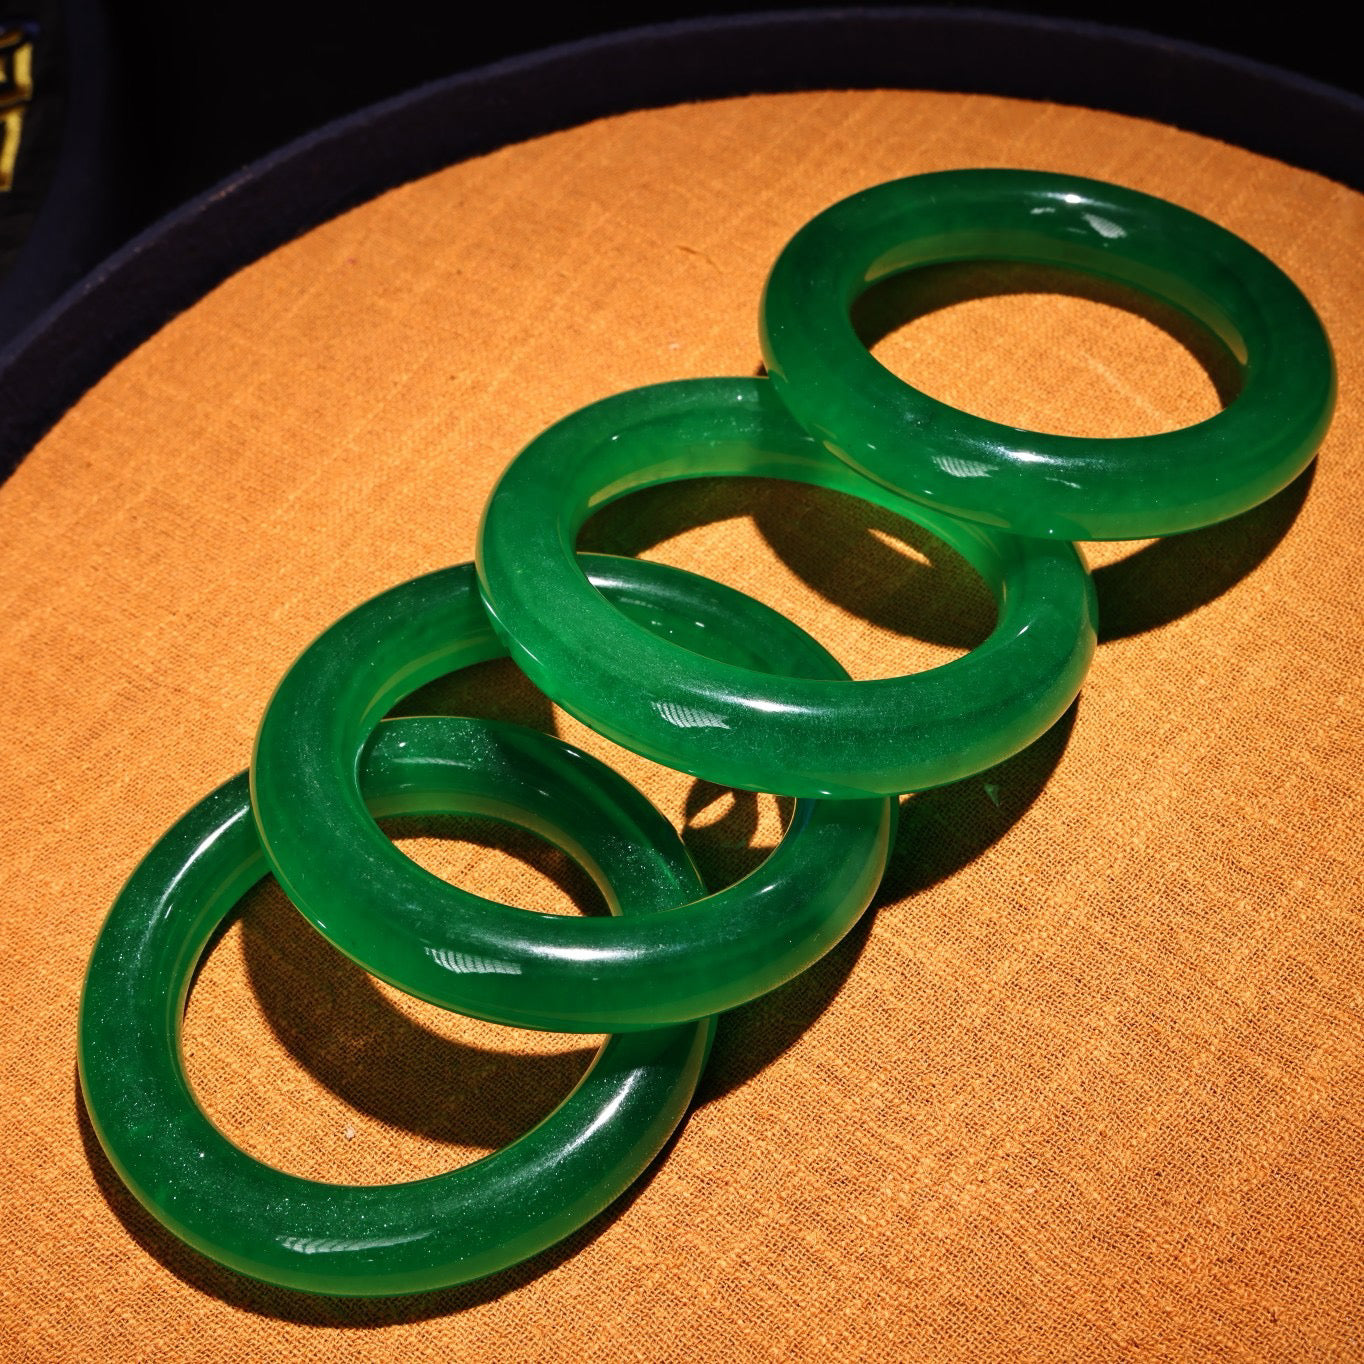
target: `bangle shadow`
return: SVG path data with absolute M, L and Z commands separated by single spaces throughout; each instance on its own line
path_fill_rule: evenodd
M 1098 638 L 1101 644 L 1139 635 L 1160 628 L 1211 603 L 1251 574 L 1274 550 L 1293 525 L 1309 494 L 1317 467 L 1315 459 L 1290 484 L 1259 506 L 1221 523 L 1153 541 L 1120 560 L 1095 568 L 1093 575 L 1099 606 Z
M 596 1051 L 592 1039 L 562 1052 L 531 1055 L 448 1039 L 408 1017 L 392 1004 L 365 970 L 329 944 L 292 906 L 272 880 L 260 888 L 241 910 L 242 950 L 249 984 L 275 1037 L 312 1078 L 364 1115 L 427 1140 L 491 1150 L 510 1143 L 541 1120 L 578 1081 Z M 400 836 L 458 837 L 487 849 L 509 852 L 548 877 L 589 913 L 605 909 L 600 894 L 587 876 L 562 853 L 514 827 L 448 817 L 437 820 L 384 821 L 385 829 Z
M 852 615 L 900 635 L 947 648 L 969 650 L 987 637 L 995 622 L 996 604 L 982 581 L 952 549 L 912 521 L 850 495 L 779 480 L 759 478 L 693 479 L 642 490 L 600 509 L 585 525 L 578 541 L 581 550 L 635 556 L 699 526 L 746 517 L 785 565 L 823 598 Z
M 881 279 L 855 299 L 849 314 L 855 331 L 869 349 L 898 329 L 935 312 L 970 301 L 1026 294 L 1055 294 L 1119 309 L 1150 322 L 1191 354 L 1204 371 L 1224 408 L 1239 394 L 1243 376 L 1233 356 L 1217 336 L 1183 310 L 1118 281 L 1065 268 L 1022 261 L 981 261 L 936 264 Z
M 721 520 L 750 517 L 759 534 L 785 566 L 822 597 L 858 619 L 903 636 L 946 648 L 968 650 L 984 640 L 995 624 L 996 606 L 984 584 L 952 549 L 910 520 L 847 495 L 774 480 L 738 478 L 677 483 L 643 490 L 598 511 L 583 530 L 581 549 L 634 556 L 695 528 Z M 1099 603 L 1099 643 L 1106 643 L 1159 629 L 1211 603 L 1249 576 L 1269 556 L 1292 527 L 1309 494 L 1317 467 L 1315 459 L 1284 489 L 1252 509 L 1215 525 L 1158 539 L 1092 572 Z
M 896 912 L 913 896 L 938 884 L 978 859 L 1011 830 L 1043 792 L 1069 741 L 1078 709 L 1077 700 L 1051 728 L 1026 749 L 977 776 L 933 790 L 901 797 L 899 826 L 886 872 L 871 906 L 840 944 L 807 970 L 777 990 L 721 1016 L 711 1059 L 698 1090 L 698 1102 L 707 1103 L 739 1088 L 789 1050 L 833 1002 L 869 940 L 876 916 Z M 752 849 L 756 864 L 771 849 Z

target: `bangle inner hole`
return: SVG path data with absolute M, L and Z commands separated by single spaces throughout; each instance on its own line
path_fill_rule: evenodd
M 381 826 L 405 855 L 431 873 L 452 884 L 502 904 L 546 913 L 604 915 L 608 913 L 605 897 L 590 876 L 573 859 L 542 836 L 516 826 L 491 819 L 465 816 L 438 815 L 389 818 L 381 821 Z
M 393 707 L 393 715 L 474 715 L 527 726 L 556 736 L 593 755 L 635 785 L 678 830 L 709 892 L 719 891 L 756 869 L 777 845 L 789 823 L 793 804 L 789 799 L 720 787 L 652 762 L 602 737 L 552 703 L 506 658 L 465 668 L 427 684 Z M 548 901 L 526 903 L 484 879 L 482 862 L 472 878 L 457 880 L 462 887 L 494 899 L 538 909 L 554 909 Z M 594 911 L 585 900 L 571 900 L 561 912 L 605 912 L 605 903 L 592 881 L 569 859 L 565 859 L 571 872 L 578 875 L 598 909 Z M 393 821 L 384 821 L 384 828 L 392 832 Z M 437 866 L 428 867 L 444 876 Z
M 1190 426 L 1214 416 L 1236 397 L 1243 379 L 1240 369 L 1224 342 L 1182 310 L 1115 281 L 1055 267 L 1016 262 L 947 263 L 908 271 L 877 282 L 853 302 L 852 324 L 875 358 L 895 375 L 941 402 L 990 420 L 1033 431 L 1092 438 L 1146 436 Z
M 652 559 L 720 580 L 781 612 L 821 642 L 857 680 L 894 677 L 942 665 L 983 643 L 997 623 L 997 602 L 979 574 L 951 547 L 913 522 L 855 497 L 782 480 L 759 478 L 712 478 L 680 481 L 630 494 L 600 509 L 584 525 L 577 548 Z
M 186 1072 L 201 1107 L 230 1140 L 259 1160 L 292 1174 L 333 1183 L 384 1184 L 424 1178 L 464 1165 L 515 1140 L 552 1111 L 584 1074 L 601 1040 L 594 1036 L 529 1031 L 480 1022 L 405 995 L 369 975 L 324 940 L 289 904 L 271 877 L 250 893 L 208 952 L 191 992 L 183 1033 Z

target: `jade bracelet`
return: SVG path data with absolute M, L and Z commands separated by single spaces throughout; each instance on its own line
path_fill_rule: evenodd
M 1328 427 L 1336 394 L 1333 357 L 1319 318 L 1292 279 L 1243 239 L 1200 216 L 1160 199 L 1104 182 L 1048 172 L 1009 170 L 964 170 L 921 175 L 878 185 L 835 204 L 802 227 L 777 258 L 761 306 L 761 345 L 774 385 L 796 419 L 850 466 L 909 498 L 948 513 L 1029 535 L 1081 539 L 1125 539 L 1169 534 L 1211 524 L 1248 509 L 1284 487 L 1312 458 Z M 1064 267 L 1113 280 L 1180 309 L 1219 338 L 1240 368 L 1241 391 L 1221 413 L 1185 429 L 1130 438 L 1096 439 L 1031 432 L 959 411 L 902 381 L 872 357 L 854 330 L 849 311 L 857 296 L 884 277 L 936 263 L 985 260 L 1029 262 Z
M 381 714 L 431 678 L 504 653 L 482 604 L 471 564 L 410 581 L 361 605 L 319 637 L 289 670 L 270 702 L 259 731 L 251 769 L 252 797 L 266 855 L 287 897 L 323 935 L 367 970 L 414 996 L 493 1022 L 566 1031 L 619 1032 L 693 1019 L 734 1007 L 789 980 L 838 943 L 869 904 L 883 874 L 894 829 L 895 807 L 885 800 L 797 802 L 783 840 L 760 867 L 736 884 L 704 899 L 692 890 L 649 906 L 668 913 L 626 918 L 562 916 L 498 905 L 443 881 L 405 857 L 367 814 L 356 780 L 357 761 Z M 794 624 L 742 594 L 675 568 L 629 559 L 589 556 L 586 565 L 594 586 L 642 636 L 663 632 L 688 656 L 725 658 L 743 666 L 837 679 L 845 674 L 826 652 Z M 577 852 L 590 867 L 590 849 Z
M 979 772 L 1018 752 L 1052 725 L 1074 699 L 1094 652 L 1096 611 L 1092 580 L 1075 547 L 1068 542 L 1026 539 L 925 509 L 861 477 L 797 426 L 766 380 L 733 378 L 683 381 L 619 394 L 574 413 L 543 432 L 509 466 L 488 501 L 479 535 L 477 561 L 488 612 L 517 664 L 549 697 L 601 734 L 651 759 L 724 785 L 796 796 L 867 797 L 927 789 Z M 853 495 L 909 517 L 957 550 L 982 576 L 1000 602 L 997 624 L 988 639 L 965 656 L 920 674 L 858 682 L 787 669 L 777 678 L 736 662 L 720 662 L 638 626 L 592 585 L 573 549 L 579 530 L 590 512 L 637 488 L 705 476 L 747 475 L 789 479 Z
M 573 1092 L 539 1125 L 506 1148 L 448 1173 L 407 1183 L 373 1186 L 334 1185 L 292 1176 L 259 1162 L 229 1142 L 197 1105 L 183 1067 L 182 1022 L 191 973 L 215 930 L 250 886 L 267 872 L 242 774 L 199 803 L 158 842 L 124 888 L 99 935 L 88 970 L 79 1020 L 79 1076 L 93 1126 L 116 1171 L 137 1197 L 174 1235 L 235 1271 L 291 1288 L 338 1295 L 371 1296 L 418 1292 L 471 1280 L 526 1259 L 581 1226 L 623 1192 L 657 1155 L 686 1112 L 713 1037 L 713 1020 L 610 1038 Z M 358 775 L 373 814 L 468 813 L 511 820 L 545 836 L 583 863 L 622 915 L 645 913 L 702 893 L 698 876 L 673 829 L 629 783 L 577 749 L 520 727 L 444 717 L 386 721 L 365 754 Z

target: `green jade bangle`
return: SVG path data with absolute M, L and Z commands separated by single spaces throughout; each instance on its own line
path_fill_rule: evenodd
M 852 467 L 909 498 L 943 511 L 1027 535 L 1073 539 L 1129 539 L 1190 530 L 1240 513 L 1279 491 L 1309 462 L 1325 435 L 1335 401 L 1334 363 L 1320 320 L 1295 284 L 1258 250 L 1220 226 L 1165 201 L 1108 183 L 1047 172 L 971 169 L 921 175 L 873 187 L 838 203 L 806 224 L 782 251 L 768 279 L 761 308 L 761 345 L 773 383 L 796 419 Z M 1146 436 L 1102 440 L 1037 433 L 985 420 L 937 401 L 896 377 L 871 356 L 853 328 L 849 309 L 858 295 L 885 277 L 931 264 L 976 260 L 1029 262 L 1064 267 L 1114 280 L 1181 310 L 1221 339 L 1240 368 L 1242 389 L 1225 410 L 1189 428 Z
M 485 602 L 516 663 L 554 700 L 601 734 L 650 758 L 724 785 L 798 796 L 864 797 L 927 789 L 986 769 L 1027 745 L 1057 720 L 1077 693 L 1095 648 L 1096 609 L 1091 578 L 1073 544 L 1025 539 L 922 509 L 856 474 L 798 427 L 765 380 L 734 378 L 675 382 L 621 394 L 579 411 L 542 433 L 508 467 L 485 509 L 477 556 Z M 964 556 L 992 588 L 1001 606 L 996 628 L 976 650 L 945 665 L 910 676 L 856 682 L 794 671 L 775 678 L 729 662 L 719 663 L 638 627 L 591 585 L 573 551 L 586 516 L 611 500 L 649 485 L 716 474 L 785 478 L 850 494 L 914 519 Z
M 148 854 L 116 901 L 93 950 L 81 1006 L 78 1047 L 81 1084 L 94 1129 L 119 1175 L 148 1210 L 182 1240 L 235 1271 L 290 1288 L 337 1295 L 376 1296 L 430 1290 L 484 1276 L 531 1256 L 583 1225 L 624 1191 L 658 1154 L 685 1113 L 710 1048 L 714 1020 L 608 1039 L 575 1090 L 540 1124 L 512 1144 L 459 1169 L 418 1181 L 378 1186 L 334 1185 L 292 1176 L 259 1162 L 229 1142 L 197 1105 L 184 1070 L 180 1036 L 189 982 L 207 942 L 247 889 L 267 872 L 243 773 L 214 792 L 179 821 Z M 565 744 L 519 727 L 443 717 L 386 721 L 365 756 L 359 777 L 374 814 L 472 813 L 513 821 L 548 837 L 584 864 L 624 914 L 646 914 L 700 893 L 700 880 L 674 831 L 645 798 L 602 764 Z
M 358 756 L 380 716 L 405 695 L 432 678 L 505 653 L 484 610 L 471 564 L 430 574 L 383 593 L 334 624 L 305 651 L 280 684 L 261 723 L 252 765 L 252 798 L 267 857 L 288 897 L 322 934 L 369 971 L 411 994 L 475 1017 L 538 1029 L 621 1032 L 693 1019 L 734 1007 L 793 978 L 840 941 L 869 904 L 884 872 L 897 813 L 889 801 L 798 802 L 781 843 L 751 875 L 713 896 L 676 895 L 667 914 L 626 918 L 554 915 L 495 904 L 436 878 L 402 854 L 368 816 L 355 778 Z M 843 672 L 819 645 L 780 615 L 729 588 L 663 565 L 595 555 L 587 560 L 592 579 L 641 634 L 663 630 L 682 648 L 764 667 L 838 678 Z

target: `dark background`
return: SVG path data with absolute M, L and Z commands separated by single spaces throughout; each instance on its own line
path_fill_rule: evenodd
M 0 196 L 0 365 L 42 315 L 134 233 L 293 139 L 390 96 L 545 48 L 648 25 L 714 21 L 730 31 L 682 41 L 602 45 L 574 60 L 519 63 L 519 74 L 457 83 L 486 93 L 446 103 L 464 123 L 423 124 L 412 132 L 437 160 L 412 158 L 409 145 L 388 146 L 386 163 L 399 178 L 425 173 L 446 159 L 644 102 L 829 84 L 834 71 L 861 85 L 912 81 L 933 88 L 1063 99 L 1185 126 L 1359 185 L 1364 179 L 1364 64 L 1318 0 L 1253 13 L 1174 3 L 995 3 L 989 10 L 940 1 L 913 7 L 913 21 L 888 19 L 889 4 L 848 7 L 741 0 L 557 7 L 539 14 L 511 4 L 463 5 L 416 0 L 380 5 L 366 0 L 278 0 L 257 8 L 205 0 L 0 0 L 0 25 L 21 26 L 31 39 L 35 73 L 12 189 Z M 244 222 L 236 229 L 260 251 L 348 200 L 392 180 L 374 167 L 319 196 L 299 182 L 283 185 L 267 208 L 280 224 Z M 1092 37 L 1086 26 L 1156 34 L 1155 42 Z M 1300 74 L 1268 81 L 1244 68 L 1245 58 Z M 795 11 L 796 21 L 746 23 L 735 16 Z M 1210 60 L 1179 47 L 1191 43 L 1232 56 Z M 1343 88 L 1349 96 L 1323 95 L 1312 80 Z M 216 244 L 222 261 L 236 258 L 226 242 Z
M 385 6 L 348 0 L 280 0 L 257 9 L 191 0 L 123 0 L 108 11 L 138 153 L 134 215 L 143 222 L 283 142 L 328 120 L 426 81 L 537 48 L 637 25 L 762 10 L 827 8 L 813 5 L 714 2 L 561 6 L 534 15 L 518 4 L 463 5 L 415 0 Z M 1191 3 L 1025 4 L 1003 1 L 988 8 L 1125 26 L 1216 47 L 1358 91 L 1362 84 L 1358 46 L 1325 18 L 1324 4 L 1274 5 L 1257 18 L 1247 5 L 1219 7 Z M 986 7 L 939 4 L 920 7 L 950 10 Z

